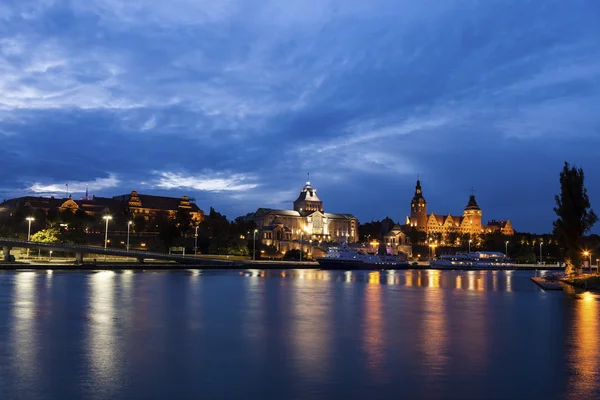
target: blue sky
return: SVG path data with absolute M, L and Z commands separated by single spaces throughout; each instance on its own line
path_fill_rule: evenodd
M 510 219 L 518 231 L 551 231 L 553 198 L 558 189 L 558 175 L 565 160 L 585 168 L 591 203 L 600 212 L 600 2 L 593 0 L 315 0 L 3 0 L 0 6 L 0 197 L 7 198 L 28 194 L 63 193 L 67 181 L 75 197 L 82 196 L 87 183 L 93 195 L 110 196 L 135 190 L 144 193 L 194 196 L 202 209 L 212 206 L 232 218 L 263 207 L 289 208 L 310 173 L 328 212 L 352 212 L 362 221 L 387 217 L 402 221 L 408 212 L 416 178 L 420 174 L 429 210 L 438 213 L 461 213 L 473 186 L 485 219 Z

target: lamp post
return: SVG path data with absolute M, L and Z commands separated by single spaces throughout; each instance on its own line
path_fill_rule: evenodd
M 472 241 L 473 240 L 469 239 L 468 243 L 468 247 L 469 249 L 468 251 L 470 254 L 471 250 L 471 245 Z
M 130 228 L 132 224 L 132 221 L 128 221 L 127 226 L 127 239 L 126 250 L 129 251 L 130 247 Z
M 28 222 L 28 229 L 27 242 L 31 241 L 30 240 L 31 228 L 31 224 L 34 219 L 33 217 L 27 217 L 26 219 Z M 29 258 L 30 249 L 28 247 L 27 250 L 27 258 Z
M 195 226 L 194 244 L 194 257 L 196 257 L 197 253 L 197 249 L 198 231 L 198 225 Z
M 506 241 L 505 244 L 506 249 L 505 253 L 505 257 L 508 257 L 508 245 L 509 241 Z
M 52 252 L 54 251 L 50 250 L 49 253 L 49 261 L 51 261 L 52 256 Z
M 108 230 L 109 220 L 113 219 L 112 218 L 112 216 L 108 215 L 106 215 L 102 217 L 106 222 L 105 234 L 104 247 L 105 251 L 107 249 L 108 237 Z M 106 261 L 106 254 L 104 254 L 104 258 Z
M 253 261 L 255 261 L 256 249 L 256 235 L 258 231 L 256 228 L 253 233 Z
M 542 251 L 543 241 L 541 241 L 540 244 L 540 267 L 542 264 L 543 260 L 543 256 Z
M 583 255 L 586 257 L 590 256 L 589 257 L 589 272 L 591 275 L 591 265 L 592 263 L 591 252 L 587 251 L 584 251 Z

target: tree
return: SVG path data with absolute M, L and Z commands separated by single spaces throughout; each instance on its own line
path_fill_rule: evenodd
M 587 190 L 584 185 L 584 173 L 581 168 L 577 169 L 575 165 L 571 167 L 566 161 L 564 167 L 560 175 L 560 194 L 555 196 L 556 206 L 554 210 L 558 217 L 553 223 L 554 231 L 554 235 L 561 244 L 564 250 L 564 260 L 567 266 L 566 273 L 574 273 L 574 269 L 580 265 L 582 253 L 581 244 L 582 238 L 585 233 L 589 231 L 599 219 L 591 208 Z
M 147 228 L 147 223 L 146 218 L 142 215 L 138 215 L 134 218 L 133 222 L 133 226 L 135 233 L 139 233 L 144 232 Z
M 182 235 L 185 237 L 190 228 L 192 223 L 192 219 L 189 211 L 180 207 L 176 212 L 175 220 L 178 227 Z
M 61 231 L 57 228 L 49 228 L 39 231 L 30 237 L 31 242 L 47 243 L 56 243 L 61 242 Z
M 159 213 L 154 217 L 154 222 L 158 230 L 158 236 L 167 251 L 173 244 L 176 238 L 180 238 L 181 232 L 177 225 L 176 221 L 171 219 L 167 214 L 163 213 Z

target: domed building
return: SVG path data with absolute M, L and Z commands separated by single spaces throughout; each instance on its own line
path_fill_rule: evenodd
M 346 242 L 350 243 L 358 241 L 358 219 L 350 214 L 324 213 L 323 202 L 317 195 L 317 190 L 307 181 L 298 197 L 293 203 L 293 210 L 282 210 L 266 208 L 259 208 L 255 214 L 255 219 L 259 232 L 258 236 L 263 244 L 276 246 L 280 252 L 285 252 L 289 250 L 303 248 L 306 252 L 313 243 L 328 242 Z
M 476 235 L 497 232 L 510 236 L 514 235 L 514 231 L 509 220 L 499 221 L 494 220 L 489 221 L 487 225 L 482 225 L 482 211 L 477 202 L 474 194 L 471 195 L 462 215 L 438 215 L 434 213 L 427 214 L 427 203 L 424 199 L 420 180 L 418 180 L 416 185 L 415 194 L 411 202 L 411 215 L 405 219 L 407 228 L 414 228 L 429 235 L 440 233 L 443 237 L 452 232 L 460 234 L 467 234 Z

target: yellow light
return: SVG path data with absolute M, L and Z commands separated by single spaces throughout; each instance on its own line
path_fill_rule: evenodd
M 584 251 L 583 255 L 584 253 L 584 257 L 585 255 L 586 257 L 590 254 L 589 253 L 588 251 Z
M 141 243 L 141 247 L 145 247 L 147 245 L 145 243 Z

